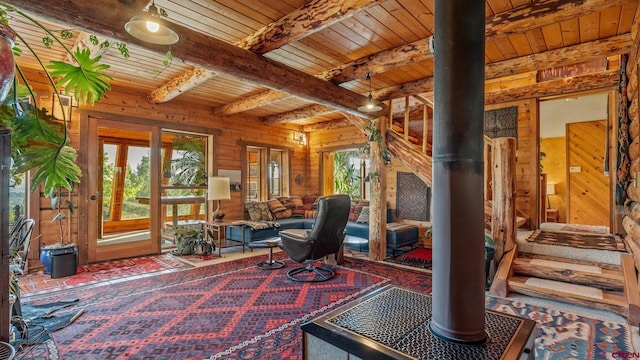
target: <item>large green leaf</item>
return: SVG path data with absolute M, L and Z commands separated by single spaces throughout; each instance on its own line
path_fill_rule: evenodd
M 113 79 L 103 72 L 111 66 L 98 63 L 102 56 L 97 56 L 92 59 L 89 49 L 82 49 L 78 48 L 73 55 L 78 62 L 78 66 L 60 61 L 52 61 L 46 66 L 51 76 L 56 77 L 61 77 L 57 82 L 56 86 L 63 89 L 68 93 L 72 92 L 80 102 L 93 104 L 97 101 L 101 100 L 103 94 L 110 89 L 109 81 Z
M 37 190 L 41 183 L 44 184 L 44 192 L 48 195 L 62 188 L 72 190 L 74 182 L 80 182 L 81 171 L 75 162 L 77 157 L 77 153 L 75 149 L 67 145 L 62 146 L 58 148 L 53 147 L 49 144 L 30 146 L 28 150 L 14 158 L 16 172 L 22 172 L 37 167 L 37 169 L 32 177 L 31 192 Z

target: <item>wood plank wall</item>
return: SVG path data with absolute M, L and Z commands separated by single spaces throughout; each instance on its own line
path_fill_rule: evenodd
M 627 201 L 625 207 L 625 215 L 623 218 L 623 226 L 626 233 L 625 238 L 625 242 L 632 252 L 636 268 L 640 271 L 640 184 L 637 177 L 640 171 L 640 148 L 638 145 L 640 142 L 640 122 L 639 105 L 640 97 L 639 93 L 640 89 L 638 85 L 640 81 L 640 77 L 638 58 L 640 51 L 640 27 L 639 20 L 636 16 L 634 27 L 631 32 L 634 45 L 627 64 L 627 71 L 628 83 L 627 90 L 629 126 L 630 143 L 629 150 L 629 159 L 631 166 L 629 175 L 631 180 L 636 176 L 636 181 L 629 181 L 627 188 Z
M 70 126 L 71 146 L 79 147 L 80 119 L 80 111 L 97 111 L 113 114 L 112 120 L 117 121 L 119 115 L 140 118 L 141 124 L 153 120 L 216 129 L 220 129 L 220 135 L 216 137 L 216 165 L 218 169 L 241 170 L 241 161 L 242 143 L 255 143 L 290 148 L 291 177 L 292 176 L 290 195 L 302 195 L 317 192 L 317 183 L 309 174 L 308 146 L 298 144 L 292 140 L 292 130 L 300 130 L 297 126 L 285 127 L 264 126 L 258 117 L 242 116 L 233 116 L 218 118 L 211 116 L 211 106 L 199 105 L 182 102 L 178 99 L 164 104 L 150 104 L 146 98 L 147 94 L 128 89 L 114 87 L 101 101 L 92 107 L 82 104 L 80 108 L 73 108 Z M 38 259 L 41 246 L 57 243 L 58 231 L 55 223 L 50 222 L 56 212 L 50 208 L 50 200 L 41 193 L 36 196 L 32 194 L 31 213 L 36 220 L 34 239 L 29 258 L 33 260 Z M 28 77 L 36 90 L 41 101 L 40 107 L 51 107 L 51 91 L 41 72 L 29 72 Z M 244 218 L 240 192 L 232 192 L 230 200 L 220 202 L 227 215 L 228 219 Z M 78 242 L 78 216 L 72 216 L 70 224 L 71 242 Z M 78 205 L 77 212 L 86 211 L 78 201 L 76 185 L 71 200 Z M 298 174 L 303 177 L 299 185 L 293 180 Z M 87 247 L 78 243 L 80 249 Z

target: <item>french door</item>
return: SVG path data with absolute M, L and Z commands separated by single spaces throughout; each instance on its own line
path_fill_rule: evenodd
M 158 253 L 160 249 L 159 232 L 160 205 L 159 192 L 159 175 L 160 152 L 151 149 L 160 149 L 159 131 L 157 127 L 113 121 L 89 117 L 87 133 L 89 138 L 85 143 L 87 148 L 87 171 L 85 180 L 89 197 L 87 208 L 88 254 L 88 262 L 92 262 L 146 255 Z

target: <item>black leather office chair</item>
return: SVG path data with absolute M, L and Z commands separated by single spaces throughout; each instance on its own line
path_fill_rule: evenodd
M 293 281 L 314 282 L 326 281 L 334 276 L 335 272 L 327 267 L 319 266 L 313 266 L 313 262 L 331 254 L 337 254 L 344 240 L 346 234 L 345 229 L 348 219 L 350 207 L 350 197 L 346 195 L 333 195 L 318 198 L 318 211 L 312 230 L 298 229 L 293 229 L 281 231 L 281 246 L 291 259 L 297 262 L 306 264 L 305 266 L 292 269 L 287 272 L 287 277 Z M 312 276 L 307 275 L 294 276 L 304 272 L 313 272 Z

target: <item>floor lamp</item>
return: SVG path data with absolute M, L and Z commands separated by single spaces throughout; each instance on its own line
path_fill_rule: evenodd
M 208 185 L 207 200 L 218 200 L 217 208 L 212 214 L 214 222 L 222 221 L 225 215 L 225 214 L 220 208 L 220 200 L 226 200 L 230 199 L 230 182 L 228 177 L 208 177 Z
M 547 200 L 548 204 L 547 209 L 551 209 L 550 204 L 549 195 L 554 195 L 555 193 L 555 184 L 553 183 L 547 183 L 546 188 Z

